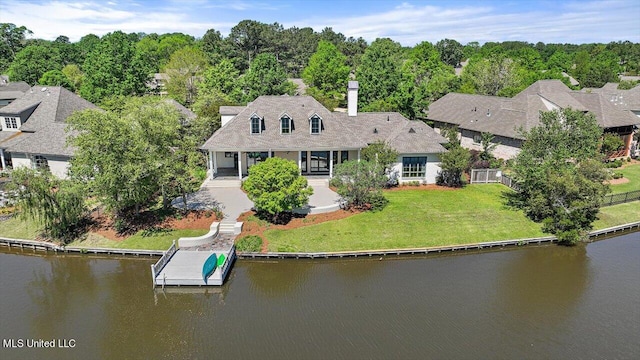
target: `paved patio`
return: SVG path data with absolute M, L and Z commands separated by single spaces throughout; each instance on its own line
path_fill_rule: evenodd
M 252 209 L 253 204 L 239 187 L 203 187 L 196 192 L 187 196 L 187 207 L 190 209 L 211 209 L 218 207 L 225 215 L 225 219 L 236 220 L 242 213 Z M 310 198 L 308 206 L 294 210 L 299 213 L 311 213 L 311 214 L 335 211 L 340 208 L 340 196 L 326 186 L 313 186 L 314 192 Z M 171 204 L 176 207 L 182 207 L 182 198 L 176 198 Z
M 235 220 L 244 212 L 251 210 L 253 206 L 253 202 L 249 200 L 245 193 L 239 187 L 222 187 L 216 188 L 202 187 L 196 192 L 187 196 L 187 206 L 189 209 L 200 210 L 218 208 L 224 213 L 226 219 L 231 220 Z M 182 198 L 176 198 L 171 204 L 176 207 L 182 207 Z

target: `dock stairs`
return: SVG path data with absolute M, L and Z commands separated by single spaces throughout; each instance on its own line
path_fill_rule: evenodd
M 236 225 L 236 221 L 234 220 L 224 220 L 220 223 L 219 228 L 219 233 L 222 234 L 235 234 Z

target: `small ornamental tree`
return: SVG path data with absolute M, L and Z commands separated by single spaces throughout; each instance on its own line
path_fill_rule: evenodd
M 384 174 L 389 175 L 390 179 L 396 179 L 397 177 L 390 173 L 392 164 L 398 161 L 398 152 L 383 141 L 377 141 L 364 148 L 361 152 L 362 159 L 363 159 L 375 165 L 383 175 Z
M 463 176 L 465 170 L 468 167 L 471 156 L 468 150 L 463 148 L 459 145 L 453 145 L 447 152 L 440 155 L 441 163 L 441 170 L 437 176 L 436 181 L 438 185 L 442 185 L 450 187 L 462 187 L 465 183 Z
M 346 201 L 347 207 L 366 210 L 378 210 L 382 208 L 386 205 L 387 201 L 384 197 L 381 190 L 387 182 L 387 176 L 379 171 L 379 166 L 374 163 L 364 160 L 360 161 L 347 161 L 336 166 L 334 170 L 334 177 L 331 181 L 331 185 L 335 186 L 339 195 Z
M 43 225 L 45 234 L 53 239 L 66 241 L 72 239 L 78 225 L 86 214 L 87 210 L 84 203 L 85 193 L 81 185 L 70 180 L 62 180 L 55 177 L 48 171 L 42 171 L 26 168 L 18 168 L 11 173 L 12 183 L 16 189 L 16 205 L 20 212 L 22 217 L 29 218 L 37 221 Z
M 493 151 L 497 148 L 498 144 L 493 142 L 494 138 L 493 134 L 485 132 L 482 132 L 481 137 L 481 145 L 483 149 L 480 155 L 480 159 L 487 161 L 494 158 Z
M 313 194 L 313 189 L 308 186 L 306 178 L 302 177 L 296 163 L 292 161 L 276 157 L 272 157 L 249 168 L 249 175 L 247 179 L 243 184 L 243 188 L 259 213 L 268 214 L 274 223 L 280 221 L 282 213 L 289 212 L 295 208 L 303 206 L 308 202 L 309 196 Z

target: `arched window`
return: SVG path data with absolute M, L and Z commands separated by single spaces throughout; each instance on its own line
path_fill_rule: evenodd
M 261 132 L 261 120 L 257 115 L 253 115 L 251 118 L 251 134 L 260 134 Z
M 310 133 L 313 134 L 320 134 L 321 132 L 321 128 L 322 124 L 321 123 L 321 119 L 316 115 L 314 115 L 314 116 L 310 118 Z
M 285 115 L 283 116 L 282 116 L 280 120 L 281 126 L 281 134 L 290 134 L 291 132 L 291 119 L 289 116 Z

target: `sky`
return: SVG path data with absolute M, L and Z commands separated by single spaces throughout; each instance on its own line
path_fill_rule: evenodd
M 324 0 L 237 1 L 231 0 L 136 0 L 132 1 L 52 0 L 0 0 L 0 22 L 25 26 L 34 33 L 29 37 L 53 40 L 63 34 L 73 42 L 90 33 L 100 36 L 113 31 L 156 33 L 182 32 L 199 38 L 209 29 L 216 29 L 226 36 L 239 21 L 247 19 L 268 23 L 278 22 L 285 27 L 311 27 L 318 32 L 327 26 L 347 36 L 362 37 L 369 42 L 381 37 L 388 37 L 406 46 L 412 46 L 422 41 L 436 42 L 445 38 L 455 39 L 464 44 L 473 41 L 484 42 L 519 41 L 553 43 L 603 43 L 624 40 L 640 43 L 640 0 L 563 1 L 491 0 L 396 1 L 388 0 Z

